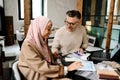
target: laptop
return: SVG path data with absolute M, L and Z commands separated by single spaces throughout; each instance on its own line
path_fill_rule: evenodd
M 113 61 L 120 62 L 120 44 L 117 44 L 113 50 L 111 51 L 110 56 L 110 60 Z
M 103 49 L 99 47 L 95 47 L 94 44 L 95 46 L 96 37 L 88 35 L 88 46 L 86 50 L 88 52 L 100 51 L 103 50 Z
M 106 57 L 106 52 L 100 51 L 92 52 L 92 53 L 89 58 L 91 58 L 89 59 L 95 62 L 104 61 L 108 60 L 112 61 L 120 62 L 120 44 L 117 44 L 113 50 L 108 54 L 110 54 L 110 58 L 108 59 Z

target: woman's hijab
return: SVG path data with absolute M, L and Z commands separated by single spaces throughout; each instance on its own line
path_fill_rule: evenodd
M 27 35 L 25 40 L 29 41 L 31 44 L 35 46 L 40 53 L 41 54 L 43 55 L 45 59 L 49 62 L 51 62 L 50 53 L 49 53 L 47 45 L 45 41 L 42 36 L 43 33 L 45 29 L 47 24 L 49 21 L 49 19 L 43 16 L 41 16 L 39 17 L 32 21 L 32 22 L 29 27 Z

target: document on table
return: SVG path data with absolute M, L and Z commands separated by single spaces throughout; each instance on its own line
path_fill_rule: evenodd
M 90 71 L 96 71 L 95 66 L 93 62 L 94 61 L 87 61 L 87 57 L 91 54 L 89 53 L 88 53 L 80 55 L 77 53 L 73 53 L 69 54 L 66 58 L 65 56 L 65 59 L 66 62 L 71 62 L 78 61 L 82 62 L 83 67 L 77 70 Z
M 83 66 L 83 67 L 77 70 L 89 71 L 96 71 L 95 65 L 94 65 L 93 61 L 81 61 Z
M 91 52 L 94 51 L 99 51 L 104 49 L 98 47 L 92 46 L 88 46 L 86 50 L 87 51 Z
M 77 70 L 90 71 L 96 71 L 95 66 L 93 62 L 94 61 L 90 61 L 79 59 L 80 58 L 70 57 L 66 57 L 65 60 L 67 62 L 71 62 L 78 61 L 82 62 L 83 67 Z
M 87 59 L 90 55 L 90 53 L 86 53 L 86 54 L 79 55 L 72 53 L 68 55 L 67 56 L 65 59 L 66 62 L 77 61 L 83 60 L 87 60 Z
M 99 76 L 96 72 L 92 71 L 78 71 L 74 74 L 77 75 L 82 76 L 89 79 L 90 80 L 99 80 Z

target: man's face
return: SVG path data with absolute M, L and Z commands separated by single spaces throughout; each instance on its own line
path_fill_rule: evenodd
M 65 21 L 66 25 L 66 29 L 71 32 L 75 31 L 76 28 L 79 24 L 79 19 L 76 17 L 72 17 L 66 16 L 66 20 Z

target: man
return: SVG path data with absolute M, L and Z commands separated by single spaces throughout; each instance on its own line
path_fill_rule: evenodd
M 88 45 L 88 41 L 86 32 L 85 27 L 84 27 L 81 25 L 80 24 L 81 15 L 79 11 L 75 10 L 70 10 L 66 12 L 66 18 L 65 23 L 66 25 L 62 27 L 58 30 L 56 31 L 52 46 L 52 51 L 55 57 L 59 57 L 58 53 L 59 54 L 58 50 L 59 52 L 59 48 L 61 50 L 62 56 L 64 56 L 70 53 L 72 53 L 78 51 L 81 53 L 83 53 L 84 49 L 86 49 Z

